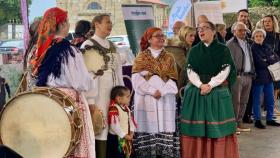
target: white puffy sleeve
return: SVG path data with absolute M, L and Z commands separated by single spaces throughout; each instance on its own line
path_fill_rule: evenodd
M 70 54 L 68 57 L 68 62 L 64 67 L 65 78 L 70 85 L 74 89 L 78 91 L 87 91 L 91 89 L 94 89 L 96 85 L 92 75 L 88 73 L 86 66 L 83 59 L 82 53 L 78 52 L 77 51 L 75 48 L 71 48 L 77 53 L 75 53 L 75 57 L 72 57 Z
M 203 84 L 202 83 L 199 76 L 196 72 L 189 68 L 188 67 L 187 72 L 188 78 L 190 82 L 198 88 L 201 88 L 199 87 Z
M 162 96 L 164 96 L 168 94 L 177 94 L 178 92 L 178 90 L 176 82 L 170 79 L 169 79 L 160 90 Z
M 143 77 L 140 73 L 135 73 L 133 74 L 132 75 L 132 84 L 135 91 L 137 93 L 140 95 L 153 95 L 156 91 L 158 89 L 156 89 L 149 84 Z
M 215 76 L 211 78 L 210 82 L 208 84 L 213 88 L 220 85 L 221 84 L 226 80 L 230 72 L 230 65 L 227 66 L 227 67 L 220 72 Z

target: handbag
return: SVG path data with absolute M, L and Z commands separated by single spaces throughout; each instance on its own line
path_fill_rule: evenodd
M 267 67 L 270 73 L 273 80 L 274 81 L 280 81 L 280 61 L 279 61 L 275 63 L 270 65 Z

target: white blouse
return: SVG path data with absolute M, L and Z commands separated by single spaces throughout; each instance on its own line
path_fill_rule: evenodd
M 86 66 L 83 59 L 82 53 L 73 47 L 72 48 L 75 54 L 75 58 L 70 55 L 68 57 L 68 63 L 64 62 L 61 66 L 61 74 L 59 78 L 55 78 L 53 74 L 49 75 L 47 83 L 47 85 L 51 87 L 55 87 L 72 88 L 79 92 L 86 91 L 95 87 L 95 82 L 92 75 L 88 73 Z
M 221 84 L 225 81 L 228 76 L 230 72 L 230 66 L 227 66 L 225 69 L 220 72 L 215 76 L 211 78 L 211 80 L 207 83 L 213 88 L 220 85 Z M 187 74 L 190 82 L 198 88 L 200 88 L 200 87 L 203 83 L 201 81 L 199 76 L 196 72 L 191 69 L 187 69 Z

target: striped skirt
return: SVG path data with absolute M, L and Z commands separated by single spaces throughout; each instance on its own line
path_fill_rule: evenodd
M 165 158 L 179 158 L 180 156 L 180 144 L 179 135 L 178 131 L 173 133 L 158 133 L 154 134 L 148 133 L 135 133 L 135 138 L 133 141 L 134 153 L 135 157 L 140 158 L 154 158 L 158 157 Z
M 82 96 L 78 96 L 75 90 L 67 88 L 57 88 L 62 91 L 71 97 L 75 100 L 78 106 L 81 111 L 82 116 L 83 128 L 81 135 L 80 142 L 76 147 L 74 151 L 68 158 L 95 158 L 95 141 L 93 128 L 91 120 L 91 117 L 88 105 L 86 101 Z M 78 97 L 80 98 L 78 99 L 77 97 Z

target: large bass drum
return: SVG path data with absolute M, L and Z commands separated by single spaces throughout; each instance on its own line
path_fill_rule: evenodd
M 1 143 L 9 147 L 21 155 L 26 158 L 58 158 L 67 157 L 74 149 L 79 142 L 82 129 L 82 121 L 80 115 L 80 110 L 73 99 L 58 89 L 46 88 L 36 88 L 29 92 L 24 92 L 19 94 L 8 102 L 1 113 L 0 120 L 0 135 Z

